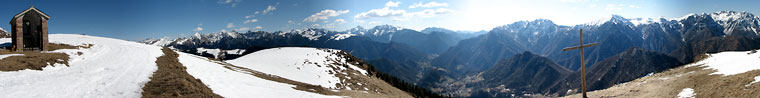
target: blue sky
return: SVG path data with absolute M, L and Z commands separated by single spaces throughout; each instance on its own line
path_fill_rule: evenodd
M 0 12 L 0 19 L 10 20 L 12 16 L 33 5 L 50 16 L 49 27 L 50 33 L 73 33 L 109 37 L 130 40 L 140 40 L 148 38 L 189 36 L 196 32 L 203 33 L 209 33 L 235 30 L 240 31 L 255 30 L 272 31 L 285 31 L 293 29 L 312 28 L 323 28 L 340 31 L 359 26 L 367 28 L 377 25 L 388 24 L 419 30 L 428 27 L 441 27 L 454 30 L 489 30 L 494 27 L 524 20 L 532 20 L 540 18 L 549 19 L 560 25 L 571 25 L 589 22 L 616 14 L 629 18 L 678 18 L 690 13 L 708 13 L 726 10 L 741 11 L 747 11 L 756 14 L 760 13 L 760 7 L 751 4 L 760 4 L 759 0 L 722 0 L 718 1 L 712 0 L 395 0 L 391 1 L 385 0 L 125 0 L 121 1 L 115 0 L 17 0 L 2 2 Z M 3 22 L 0 26 L 7 30 L 11 25 Z

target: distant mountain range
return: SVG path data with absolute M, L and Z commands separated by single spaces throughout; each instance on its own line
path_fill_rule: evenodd
M 686 44 L 697 42 L 715 37 L 734 36 L 750 39 L 757 39 L 760 35 L 757 29 L 760 18 L 749 13 L 743 12 L 724 11 L 710 14 L 694 14 L 675 19 L 667 19 L 663 18 L 657 19 L 628 19 L 621 16 L 613 15 L 602 22 L 595 22 L 571 26 L 559 26 L 548 20 L 540 19 L 532 21 L 522 21 L 507 25 L 494 28 L 487 34 L 475 38 L 464 40 L 434 60 L 433 64 L 451 70 L 466 72 L 478 72 L 488 69 L 499 60 L 526 51 L 530 51 L 539 55 L 546 56 L 559 64 L 572 70 L 580 69 L 578 52 L 561 52 L 562 48 L 578 45 L 578 31 L 584 28 L 584 39 L 585 43 L 598 42 L 600 46 L 586 48 L 586 61 L 588 66 L 621 52 L 630 47 L 638 47 L 669 53 L 677 50 Z M 690 61 L 687 55 L 680 60 Z
M 530 21 L 521 21 L 496 27 L 489 31 L 469 32 L 454 31 L 441 28 L 429 28 L 419 31 L 388 25 L 382 25 L 371 28 L 356 27 L 345 31 L 333 31 L 321 29 L 303 29 L 287 31 L 269 32 L 260 31 L 240 33 L 236 31 L 205 34 L 195 34 L 189 37 L 170 39 L 146 39 L 144 43 L 169 47 L 189 53 L 224 60 L 233 59 L 263 49 L 277 47 L 291 47 L 296 46 L 340 49 L 348 52 L 374 65 L 378 70 L 430 89 L 439 93 L 451 94 L 462 97 L 504 97 L 531 95 L 563 95 L 576 93 L 578 72 L 580 66 L 586 66 L 592 78 L 605 79 L 589 81 L 592 90 L 606 88 L 613 84 L 629 81 L 653 72 L 657 72 L 683 64 L 692 62 L 696 56 L 705 53 L 738 50 L 743 51 L 760 48 L 760 17 L 746 12 L 723 11 L 712 13 L 690 14 L 680 18 L 627 18 L 615 15 L 597 21 L 571 26 L 555 25 L 551 20 L 541 19 Z M 562 48 L 579 45 L 577 32 L 583 28 L 585 43 L 598 42 L 598 46 L 585 48 L 586 65 L 580 65 L 579 50 L 563 52 Z M 644 72 L 639 68 L 647 68 Z
M 386 72 L 398 77 L 406 81 L 415 81 L 420 77 L 413 74 L 419 74 L 424 64 L 430 60 L 433 55 L 444 51 L 455 44 L 460 40 L 467 38 L 466 36 L 474 37 L 477 32 L 473 33 L 454 32 L 449 30 L 432 28 L 426 29 L 424 33 L 417 31 L 389 25 L 382 25 L 367 29 L 362 27 L 358 27 L 345 31 L 333 31 L 309 28 L 310 29 L 293 30 L 286 32 L 265 32 L 261 31 L 240 33 L 236 31 L 201 34 L 197 33 L 190 37 L 179 38 L 175 39 L 147 39 L 142 42 L 154 45 L 171 47 L 185 52 L 208 57 L 225 60 L 233 59 L 263 49 L 278 47 L 311 47 L 341 49 L 350 52 L 354 55 L 371 63 L 385 66 L 376 66 L 381 71 Z

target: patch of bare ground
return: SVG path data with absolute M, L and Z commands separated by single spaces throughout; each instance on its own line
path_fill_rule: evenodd
M 621 97 L 646 98 L 670 98 L 675 97 L 685 88 L 691 88 L 695 90 L 695 97 L 704 98 L 752 98 L 760 96 L 760 83 L 749 85 L 748 84 L 753 81 L 753 77 L 760 76 L 760 70 L 754 70 L 739 74 L 723 76 L 719 74 L 709 75 L 717 70 L 708 69 L 704 66 L 683 66 L 659 73 L 658 73 L 629 82 L 617 85 L 607 89 L 594 91 L 588 93 L 588 97 L 595 98 Z M 579 93 L 574 95 L 564 96 L 570 98 L 576 98 L 580 97 Z
M 19 56 L 12 56 L 5 58 L 0 59 L 0 71 L 15 71 L 27 69 L 38 70 L 42 70 L 43 67 L 49 66 L 53 66 L 56 64 L 62 64 L 68 66 L 69 55 L 62 53 L 47 52 L 39 51 L 33 51 L 13 52 L 8 48 L 4 48 L 0 51 L 0 55 L 7 54 L 24 54 Z M 88 48 L 92 46 L 91 44 L 79 46 L 74 46 L 63 44 L 50 43 L 48 48 L 51 51 L 62 49 L 71 49 Z
M 349 66 L 359 65 L 357 67 L 367 70 L 368 65 L 360 60 L 346 60 L 346 62 L 338 62 L 339 60 L 331 60 L 333 64 L 325 65 L 321 65 L 334 69 L 331 71 L 342 83 L 336 83 L 336 88 L 326 88 L 318 85 L 314 85 L 292 80 L 274 75 L 269 74 L 234 65 L 224 62 L 208 58 L 206 60 L 217 63 L 230 70 L 247 74 L 260 78 L 272 81 L 294 85 L 297 86 L 292 89 L 326 95 L 347 96 L 357 98 L 411 98 L 412 96 L 405 92 L 392 86 L 389 84 L 378 78 L 364 75 L 358 71 L 349 69 Z M 350 55 L 342 51 L 332 55 L 335 55 L 351 57 Z M 339 70 L 338 66 L 342 66 L 347 70 Z M 331 52 L 335 50 L 322 49 L 325 51 L 333 53 Z M 303 62 L 306 63 L 313 63 L 311 62 Z
M 188 98 L 221 98 L 221 96 L 214 94 L 210 88 L 209 88 L 198 79 L 195 78 L 186 72 L 186 68 L 179 62 L 178 58 L 178 54 L 170 49 L 164 47 L 162 50 L 164 55 L 159 57 L 156 61 L 158 68 L 158 70 L 154 72 L 152 77 L 149 78 L 152 80 L 145 84 L 143 88 L 142 97 L 147 98 L 173 98 L 177 97 Z

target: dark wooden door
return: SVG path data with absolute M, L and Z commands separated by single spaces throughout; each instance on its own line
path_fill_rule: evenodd
M 25 15 L 23 19 L 23 30 L 24 28 L 23 35 L 23 49 L 26 50 L 37 50 L 41 49 L 41 36 L 42 30 L 41 25 L 42 19 L 40 15 L 37 13 L 32 12 L 25 14 Z

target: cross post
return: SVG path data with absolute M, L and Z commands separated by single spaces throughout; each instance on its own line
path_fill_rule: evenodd
M 597 45 L 596 41 L 595 43 L 587 44 L 583 44 L 583 33 L 581 28 L 580 30 L 580 45 L 578 46 L 568 47 L 563 49 L 563 51 L 567 51 L 571 50 L 580 49 L 581 55 L 580 54 L 581 60 L 580 58 L 581 64 L 581 72 L 582 90 L 582 94 L 583 98 L 588 98 L 586 92 L 586 87 L 585 76 L 586 70 L 585 72 L 584 54 L 584 49 L 582 48 L 589 47 Z

